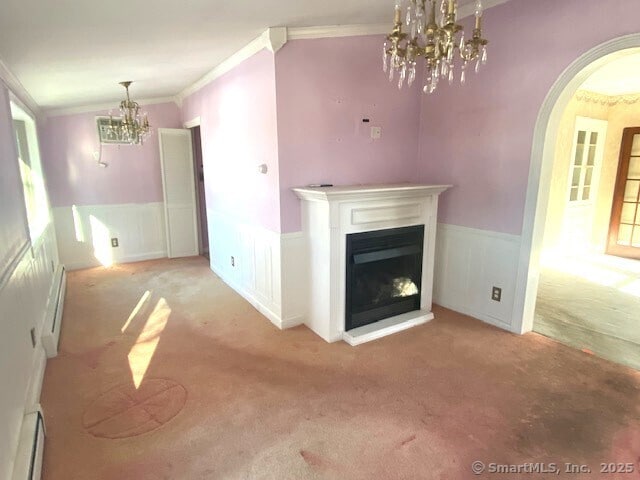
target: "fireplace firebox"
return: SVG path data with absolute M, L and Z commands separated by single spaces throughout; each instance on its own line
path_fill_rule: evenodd
M 345 330 L 350 330 L 401 314 L 420 309 L 424 235 L 424 225 L 350 234 L 346 235 L 346 291 Z

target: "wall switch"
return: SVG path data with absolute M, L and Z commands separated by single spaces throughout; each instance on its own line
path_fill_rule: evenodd
M 118 238 L 112 238 L 111 240 L 111 244 L 113 248 L 115 248 L 119 247 L 119 243 Z
M 492 300 L 497 301 L 495 302 L 500 302 L 501 300 L 502 289 L 494 286 L 492 290 Z
M 231 266 L 234 267 L 235 267 L 235 257 L 233 256 L 231 256 Z
M 375 139 L 373 140 L 379 139 L 381 138 L 382 128 L 380 127 L 371 127 L 371 139 Z

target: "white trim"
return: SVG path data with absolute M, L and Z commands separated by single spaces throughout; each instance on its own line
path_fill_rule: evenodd
M 343 332 L 342 339 L 350 345 L 355 346 L 406 330 L 413 327 L 424 324 L 434 319 L 434 314 L 427 310 L 416 310 L 392 317 L 384 319 L 380 321 Z
M 158 259 L 168 258 L 167 252 L 163 250 L 164 251 L 149 252 L 142 254 L 135 254 L 124 256 L 114 263 L 114 265 L 126 264 Z M 93 261 L 86 261 L 72 262 L 65 264 L 65 268 L 69 271 L 71 271 L 97 267 L 110 268 L 111 267 L 103 267 L 101 263 L 97 260 Z
M 294 239 L 301 239 L 305 238 L 304 232 L 302 231 L 296 231 L 298 232 L 281 233 L 281 238 L 285 240 Z
M 228 72 L 263 49 L 266 48 L 274 53 L 278 51 L 287 42 L 287 31 L 286 27 L 276 27 L 267 29 L 259 36 L 215 67 L 192 85 L 181 91 L 176 97 L 179 104 L 187 97 Z
M 390 33 L 392 29 L 392 21 L 384 23 L 369 24 L 334 25 L 301 27 L 293 27 L 288 29 L 288 36 L 289 40 L 329 38 L 374 35 L 385 35 Z M 460 7 L 458 11 L 458 18 L 461 19 L 473 15 L 475 10 L 474 4 L 470 3 Z M 484 5 L 484 10 L 507 2 L 510 0 L 485 0 Z
M 514 321 L 519 322 L 514 327 L 520 334 L 532 331 L 539 276 L 539 262 L 549 197 L 550 184 L 558 129 L 563 112 L 570 100 L 587 78 L 606 63 L 630 53 L 623 50 L 640 48 L 640 32 L 608 41 L 588 51 L 573 62 L 560 76 L 548 93 L 540 109 L 534 131 L 530 166 L 523 223 L 522 239 L 516 284 L 514 310 Z
M 458 18 L 460 19 L 465 18 L 474 14 L 475 12 L 475 7 L 474 2 L 470 2 L 461 6 L 458 11 Z M 506 3 L 511 0 L 484 0 L 483 5 L 485 11 L 490 8 Z
M 447 230 L 468 235 L 479 235 L 484 237 L 488 237 L 518 244 L 522 241 L 520 236 L 506 233 L 479 229 L 468 227 L 451 224 L 442 223 L 438 222 L 438 230 Z
M 118 106 L 119 100 L 114 100 L 113 102 L 107 103 L 94 104 L 72 107 L 54 108 L 45 110 L 44 114 L 46 118 L 93 112 L 109 111 L 110 110 L 118 111 Z M 174 103 L 178 105 L 176 96 L 166 96 L 168 97 L 163 97 L 143 99 L 136 99 L 137 103 L 142 106 L 169 103 Z
M 15 96 L 19 97 L 18 104 L 22 104 L 26 109 L 31 111 L 36 116 L 40 116 L 42 112 L 38 105 L 16 76 L 11 71 L 0 57 L 0 80 L 5 84 L 9 91 L 15 94 Z
M 253 306 L 264 316 L 274 324 L 277 328 L 281 329 L 289 328 L 277 313 L 272 310 L 257 298 L 254 294 L 244 287 L 230 275 L 227 275 L 227 271 L 219 265 L 215 265 L 212 261 L 211 266 L 211 270 L 219 277 L 230 287 L 234 290 Z M 293 323 L 295 320 L 290 320 L 286 323 Z M 295 323 L 290 326 L 296 326 L 300 323 Z
M 183 125 L 185 129 L 189 129 L 200 126 L 201 124 L 201 117 L 199 116 L 191 120 L 184 123 Z
M 377 24 L 343 25 L 319 26 L 289 28 L 289 40 L 310 39 L 328 38 L 373 35 L 389 34 L 392 28 L 392 22 Z

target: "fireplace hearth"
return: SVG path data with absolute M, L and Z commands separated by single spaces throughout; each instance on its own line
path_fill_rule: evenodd
M 420 309 L 423 247 L 424 239 L 424 225 L 352 234 L 347 235 L 346 260 L 345 330 L 348 331 L 387 318 Z

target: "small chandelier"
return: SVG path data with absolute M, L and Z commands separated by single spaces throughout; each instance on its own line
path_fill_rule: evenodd
M 121 117 L 114 120 L 110 114 L 108 130 L 108 135 L 122 143 L 135 144 L 143 144 L 145 138 L 149 137 L 150 131 L 150 127 L 147 114 L 141 114 L 140 107 L 138 103 L 130 99 L 129 92 L 129 87 L 132 83 L 132 81 L 119 82 L 126 89 L 126 99 L 122 101 L 119 106 Z
M 466 41 L 463 27 L 457 23 L 458 4 L 457 0 L 441 0 L 439 11 L 437 11 L 438 0 L 396 0 L 393 32 L 387 36 L 383 52 L 383 70 L 389 74 L 389 80 L 393 81 L 398 72 L 398 87 L 402 88 L 405 82 L 410 86 L 415 81 L 418 57 L 424 57 L 425 65 L 425 81 L 423 91 L 429 94 L 435 91 L 441 79 L 447 79 L 449 83 L 453 83 L 457 68 L 460 68 L 460 82 L 465 84 L 468 67 L 474 64 L 476 74 L 481 65 L 487 62 L 487 40 L 482 37 L 482 22 L 483 8 L 481 0 L 475 0 L 475 26 L 472 37 Z M 403 4 L 406 4 L 406 14 L 403 22 Z M 402 32 L 405 25 L 409 33 Z

